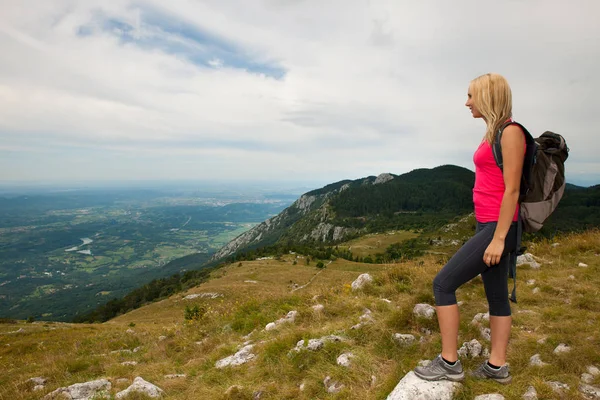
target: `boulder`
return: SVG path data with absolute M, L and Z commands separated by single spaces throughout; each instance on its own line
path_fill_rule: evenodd
M 70 400 L 83 400 L 100 399 L 104 398 L 107 399 L 110 397 L 109 392 L 111 388 L 111 383 L 106 379 L 100 379 L 98 380 L 90 381 L 83 383 L 78 383 L 65 387 L 59 388 L 43 397 L 43 400 L 64 399 L 65 397 Z
M 133 384 L 126 389 L 116 394 L 116 399 L 121 399 L 127 396 L 131 393 L 136 392 L 144 394 L 149 397 L 154 398 L 158 398 L 164 396 L 164 391 L 158 387 L 151 383 L 146 381 L 140 377 L 136 377 L 133 382 Z
M 533 255 L 530 253 L 526 253 L 517 257 L 517 266 L 525 265 L 529 265 L 532 269 L 538 269 L 542 266 L 535 259 Z
M 233 355 L 220 360 L 215 363 L 215 367 L 221 369 L 230 366 L 237 366 L 245 363 L 249 361 L 255 357 L 251 352 L 253 345 L 247 345 Z
M 523 394 L 522 399 L 525 400 L 538 400 L 537 393 L 536 389 L 532 386 L 529 386 L 526 392 Z
M 387 400 L 452 400 L 455 391 L 462 387 L 460 383 L 445 381 L 427 381 L 419 378 L 411 371 L 402 378 L 390 394 L 388 395 Z
M 567 353 L 571 351 L 571 348 L 567 345 L 563 343 L 561 343 L 554 349 L 553 353 L 556 354 Z
M 422 318 L 432 319 L 435 314 L 435 308 L 429 304 L 421 303 L 420 304 L 416 304 L 413 309 L 413 314 L 418 317 L 424 317 Z
M 579 386 L 579 390 L 586 398 L 591 399 L 600 399 L 600 388 L 586 384 L 580 384 Z
M 366 285 L 372 283 L 373 279 L 370 274 L 364 273 L 359 276 L 351 285 L 352 290 L 354 291 L 363 289 Z
M 351 365 L 351 358 L 354 358 L 354 355 L 351 353 L 344 353 L 337 357 L 337 364 L 346 367 L 350 367 Z

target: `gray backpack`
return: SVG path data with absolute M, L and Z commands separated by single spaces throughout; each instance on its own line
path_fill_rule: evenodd
M 514 122 L 508 122 L 500 128 L 493 147 L 493 151 L 496 162 L 501 169 L 503 168 L 500 140 L 505 127 L 512 124 L 520 126 L 524 131 L 526 138 L 526 150 L 519 201 L 521 206 L 520 217 L 523 225 L 523 229 L 527 232 L 536 232 L 542 228 L 544 222 L 556 208 L 564 193 L 566 184 L 564 170 L 564 163 L 568 157 L 569 149 L 562 135 L 547 131 L 535 139 L 531 135 L 521 124 Z
M 564 170 L 564 163 L 568 157 L 569 150 L 564 139 L 561 135 L 548 131 L 544 132 L 540 137 L 534 139 L 524 126 L 518 123 L 510 121 L 503 125 L 499 130 L 492 148 L 495 160 L 500 169 L 504 168 L 501 150 L 501 138 L 504 128 L 512 123 L 521 127 L 526 136 L 526 150 L 521 181 L 519 201 L 520 205 L 519 221 L 517 232 L 517 251 L 510 254 L 510 260 L 509 277 L 514 279 L 514 284 L 510 300 L 516 303 L 516 258 L 521 249 L 521 240 L 522 230 L 529 232 L 536 232 L 542 228 L 544 222 L 556 208 L 564 193 L 566 185 Z

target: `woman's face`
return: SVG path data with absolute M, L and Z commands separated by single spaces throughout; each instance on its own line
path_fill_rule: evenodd
M 482 116 L 475 106 L 473 99 L 473 90 L 471 86 L 470 86 L 468 90 L 468 96 L 467 100 L 465 104 L 471 111 L 473 118 L 482 118 Z

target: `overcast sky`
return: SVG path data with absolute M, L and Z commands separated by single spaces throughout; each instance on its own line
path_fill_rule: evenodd
M 571 151 L 566 165 L 568 182 L 587 185 L 600 183 L 600 76 L 597 71 L 600 64 L 600 2 L 593 0 L 498 0 L 409 1 L 399 0 L 250 0 L 137 0 L 0 0 L 0 181 L 193 180 L 197 179 L 335 182 L 388 172 L 399 174 L 418 168 L 455 164 L 474 170 L 471 156 L 486 130 L 482 120 L 474 120 L 464 105 L 469 80 L 488 72 L 502 73 L 512 85 L 514 116 L 536 136 L 548 129 L 565 135 Z

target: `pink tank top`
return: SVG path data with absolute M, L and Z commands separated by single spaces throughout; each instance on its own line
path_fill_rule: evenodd
M 496 164 L 490 144 L 484 139 L 475 152 L 473 159 L 475 166 L 475 184 L 473 190 L 474 213 L 477 221 L 482 223 L 498 221 L 503 196 L 505 189 L 504 178 L 501 170 Z M 517 221 L 519 208 L 518 203 L 514 215 L 513 221 Z

